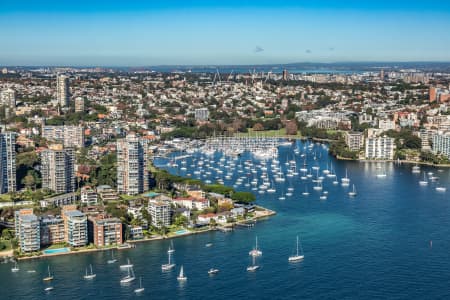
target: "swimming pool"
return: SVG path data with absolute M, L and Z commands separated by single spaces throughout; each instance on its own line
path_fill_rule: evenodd
M 185 234 L 189 233 L 189 231 L 184 229 L 183 229 L 181 230 L 179 230 L 174 233 L 178 235 Z
M 70 248 L 58 248 L 56 249 L 48 249 L 43 251 L 44 254 L 54 254 L 70 252 Z

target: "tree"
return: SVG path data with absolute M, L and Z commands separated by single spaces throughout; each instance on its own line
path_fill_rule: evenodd
M 22 184 L 24 184 L 27 189 L 34 189 L 36 185 L 36 182 L 34 177 L 29 172 L 22 180 Z
M 260 123 L 256 123 L 253 127 L 253 131 L 262 131 L 264 130 L 264 126 Z
M 288 121 L 286 124 L 286 134 L 289 135 L 296 135 L 297 133 L 298 128 L 296 122 L 294 121 Z
M 232 199 L 237 202 L 239 203 L 243 203 L 248 204 L 253 202 L 256 201 L 256 198 L 254 194 L 250 192 L 246 192 L 240 191 L 232 194 Z

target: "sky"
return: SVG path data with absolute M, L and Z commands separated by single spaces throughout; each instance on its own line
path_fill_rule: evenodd
M 300 0 L 292 1 L 274 0 L 270 1 L 230 0 L 223 1 L 187 0 L 108 1 L 96 0 L 59 1 L 47 0 L 0 0 L 0 65 L 101 66 L 201 65 L 274 64 L 301 62 L 417 61 L 450 61 L 450 1 L 382 0 L 367 1 L 359 0 Z

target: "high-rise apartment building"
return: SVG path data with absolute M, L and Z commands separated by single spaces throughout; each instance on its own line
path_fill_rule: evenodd
M 15 133 L 9 132 L 0 133 L 0 194 L 16 191 L 16 164 L 15 141 Z
M 64 75 L 58 75 L 57 78 L 57 87 L 56 91 L 57 99 L 58 102 L 61 107 L 68 107 L 70 103 L 70 98 L 69 81 L 69 77 L 68 77 Z
M 117 140 L 117 189 L 119 193 L 131 195 L 136 195 L 148 190 L 149 186 L 148 153 L 148 141 L 133 134 L 129 134 L 126 138 Z
M 85 108 L 84 98 L 80 97 L 76 97 L 74 101 L 75 103 L 75 112 L 84 112 Z
M 16 97 L 15 92 L 13 89 L 9 88 L 6 89 L 0 92 L 0 105 L 6 106 L 11 108 L 15 108 L 16 106 Z
M 351 152 L 352 151 L 358 151 L 363 147 L 364 143 L 364 137 L 363 133 L 359 132 L 346 132 L 345 137 L 345 141 Z
M 434 134 L 432 137 L 432 149 L 435 154 L 440 154 L 444 155 L 448 158 L 450 159 L 450 132 L 441 132 Z
M 384 136 L 382 137 L 371 137 L 366 140 L 365 158 L 370 159 L 375 159 L 392 160 L 394 157 L 394 152 L 396 147 L 394 138 Z
M 65 241 L 65 233 L 64 220 L 60 217 L 47 216 L 41 218 L 40 223 L 40 235 L 41 245 L 45 246 L 53 244 L 62 243 Z
M 85 140 L 84 129 L 81 125 L 77 126 L 73 126 L 65 125 L 61 126 L 43 125 L 41 131 L 42 129 L 42 137 L 48 140 L 63 144 L 65 148 L 66 147 L 75 147 L 77 148 L 84 147 Z
M 153 226 L 160 228 L 164 226 L 170 226 L 171 216 L 170 206 L 167 202 L 149 201 L 148 207 L 148 211 L 151 217 L 151 222 Z
M 42 185 L 43 188 L 47 188 L 57 193 L 67 193 L 75 191 L 76 188 L 74 162 L 75 164 L 75 153 L 73 148 L 65 148 L 61 145 L 52 145 L 50 148 L 41 152 L 41 163 Z
M 40 248 L 40 224 L 37 216 L 33 214 L 33 209 L 22 209 L 15 212 L 15 234 L 22 252 L 29 252 L 38 251 Z
M 93 242 L 95 246 L 119 245 L 123 243 L 122 226 L 120 219 L 116 218 L 106 218 L 98 217 L 96 218 L 89 218 L 89 228 L 91 233 L 91 237 Z
M 75 205 L 69 205 L 63 207 L 61 214 L 64 220 L 65 230 L 65 240 L 70 246 L 75 247 L 85 246 L 88 242 L 88 234 L 87 217 L 81 212 L 77 210 Z

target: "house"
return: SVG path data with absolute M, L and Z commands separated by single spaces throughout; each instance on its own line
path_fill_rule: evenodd
M 202 198 L 192 198 L 194 197 L 184 198 L 180 197 L 172 200 L 173 203 L 179 206 L 191 209 L 203 210 L 210 207 L 210 203 L 208 199 Z

